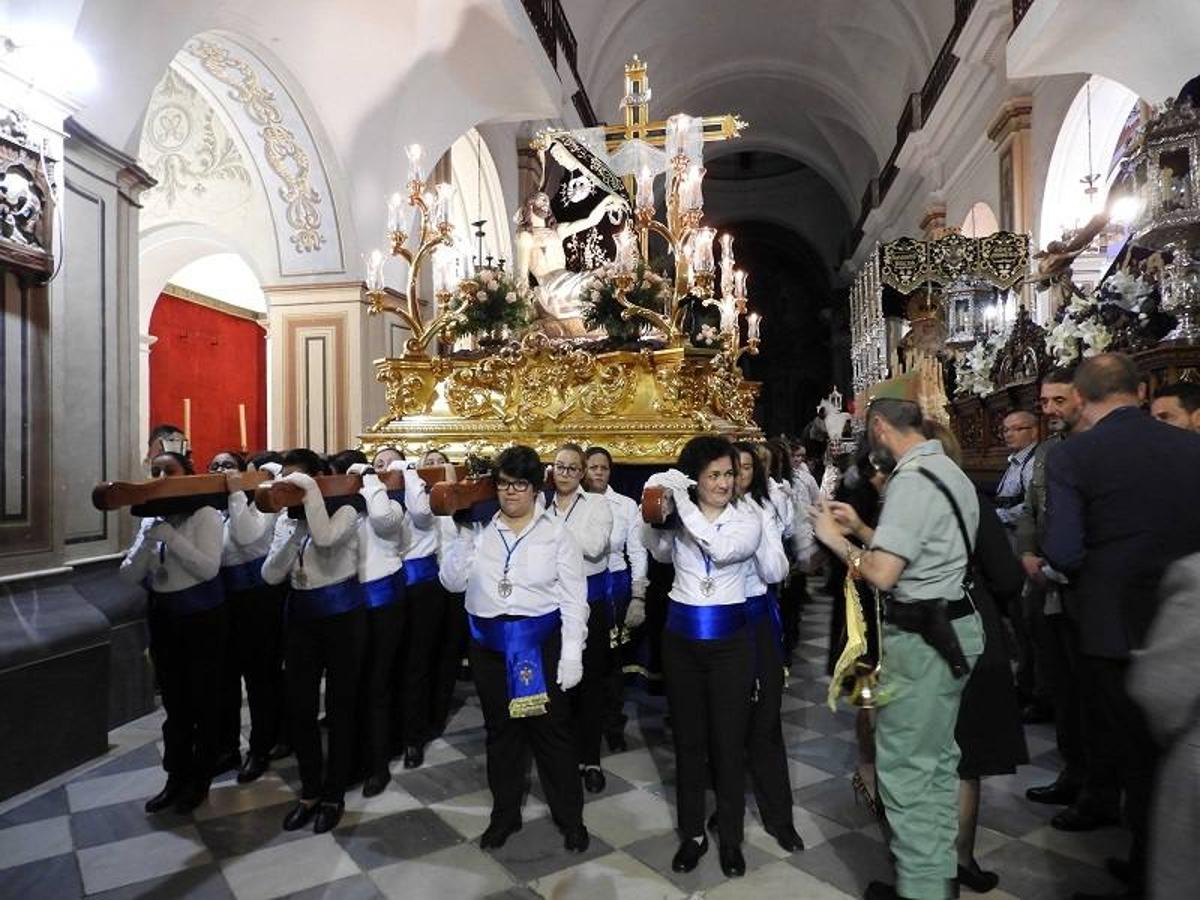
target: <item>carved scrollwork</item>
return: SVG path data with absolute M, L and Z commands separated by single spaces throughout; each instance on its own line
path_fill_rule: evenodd
M 1038 379 L 1044 372 L 1048 364 L 1048 355 L 1046 351 L 1046 332 L 1034 322 L 1026 309 L 1021 307 L 1008 340 L 999 351 L 992 368 L 992 381 L 997 389 Z
M 40 145 L 29 137 L 27 121 L 15 110 L 0 110 L 0 185 L 0 259 L 19 268 L 46 274 L 53 270 L 52 245 L 52 229 L 53 197 L 50 190 L 49 171 L 42 165 Z

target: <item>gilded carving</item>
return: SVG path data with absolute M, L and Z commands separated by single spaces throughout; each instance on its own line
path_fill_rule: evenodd
M 257 75 L 247 63 L 233 56 L 227 49 L 198 38 L 187 47 L 188 52 L 198 59 L 206 71 L 230 87 L 230 96 L 241 104 L 252 121 L 262 129 L 265 157 L 271 169 L 283 183 L 280 194 L 286 205 L 286 219 L 292 231 L 291 241 L 298 252 L 318 251 L 325 239 L 320 232 L 321 219 L 318 205 L 322 198 L 310 184 L 310 160 L 290 130 L 282 124 L 282 116 L 273 93 L 261 84 Z

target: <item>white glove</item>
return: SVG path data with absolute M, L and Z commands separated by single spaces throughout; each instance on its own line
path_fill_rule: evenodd
M 407 468 L 410 468 L 409 464 L 403 459 L 397 459 L 387 464 L 386 471 L 403 471 Z
M 300 487 L 307 493 L 317 490 L 317 485 L 314 478 L 303 472 L 298 471 L 283 477 L 282 480 L 295 484 Z
M 167 521 L 159 520 L 154 523 L 148 530 L 146 534 L 146 539 L 150 541 L 167 541 L 176 533 L 174 528 Z
M 642 598 L 636 597 L 631 600 L 627 609 L 624 624 L 627 629 L 632 629 L 641 626 L 645 621 L 645 602 Z
M 273 462 L 269 462 L 262 464 L 259 468 L 260 470 L 269 473 L 273 479 L 277 479 L 281 477 L 283 468 L 281 464 Z
M 374 469 L 369 463 L 355 463 L 348 467 L 347 474 L 361 476 L 369 473 L 374 474 Z
M 561 657 L 559 662 L 557 676 L 557 683 L 564 692 L 573 688 L 579 684 L 582 678 L 583 672 L 582 660 L 565 657 Z
M 664 472 L 656 473 L 650 476 L 646 482 L 646 486 L 656 486 L 668 489 L 674 493 L 682 490 L 685 494 L 687 489 L 695 485 L 696 482 L 677 469 L 669 469 Z

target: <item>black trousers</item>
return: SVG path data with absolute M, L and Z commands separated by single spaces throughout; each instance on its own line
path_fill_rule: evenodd
M 239 749 L 241 715 L 242 681 L 245 683 L 251 726 L 249 749 L 250 755 L 266 757 L 279 738 L 284 700 L 282 661 L 284 591 L 280 586 L 261 585 L 255 589 L 227 594 L 230 636 L 225 669 L 228 691 L 222 715 L 221 754 Z
M 366 636 L 367 612 L 364 606 L 345 613 L 317 619 L 300 619 L 289 617 L 285 634 L 285 656 L 290 736 L 299 765 L 301 780 L 301 799 L 342 802 L 353 764 L 356 735 L 356 703 Z M 325 710 L 329 725 L 327 760 L 323 751 L 317 718 L 322 674 L 325 678 Z
M 218 754 L 222 694 L 213 687 L 221 683 L 228 635 L 228 611 L 226 603 L 202 612 L 183 615 L 170 614 L 152 594 L 149 609 L 150 650 L 166 716 L 162 728 L 164 743 L 163 765 L 170 779 L 208 786 Z
M 1064 613 L 1041 617 L 1045 625 L 1044 637 L 1050 644 L 1051 652 L 1044 655 L 1042 675 L 1046 682 L 1054 705 L 1057 748 L 1066 765 L 1059 780 L 1077 787 L 1084 787 L 1088 770 L 1088 755 L 1084 739 L 1084 712 L 1080 689 L 1081 670 L 1077 639 L 1073 622 Z
M 529 757 L 532 753 L 553 819 L 561 829 L 582 826 L 583 796 L 568 700 L 557 684 L 556 677 L 561 645 L 561 636 L 555 633 L 543 644 L 541 654 L 549 701 L 545 715 L 514 719 L 509 716 L 505 657 L 471 641 L 469 652 L 472 670 L 485 721 L 488 784 L 493 797 L 492 823 L 505 825 L 519 823 L 522 798 L 525 792 Z
M 393 697 L 394 672 L 399 662 L 399 655 L 406 617 L 406 596 L 384 606 L 367 609 L 364 653 L 361 687 L 359 694 L 359 721 L 361 738 L 359 748 L 361 768 L 369 775 L 386 773 L 392 755 Z
M 663 667 L 676 755 L 676 791 L 679 831 L 684 838 L 701 838 L 705 825 L 705 792 L 711 770 L 716 795 L 718 831 L 721 841 L 740 843 L 743 837 L 744 799 L 745 740 L 754 674 L 754 652 L 747 627 L 724 640 L 691 640 L 665 629 L 662 638 Z
M 767 828 L 778 829 L 793 826 L 792 798 L 786 748 L 783 738 L 780 714 L 784 682 L 782 653 L 768 619 L 764 617 L 749 625 L 755 646 L 757 666 L 757 700 L 750 706 L 747 733 L 747 751 L 754 792 L 762 821 Z
M 778 599 L 781 614 L 784 650 L 787 664 L 789 664 L 799 640 L 799 628 L 803 605 L 809 602 L 805 577 L 797 572 L 780 589 Z
M 436 681 L 435 668 L 438 658 L 437 642 L 442 630 L 442 621 L 446 611 L 445 599 L 446 593 L 436 577 L 407 587 L 405 599 L 404 653 L 400 664 L 403 675 L 403 720 L 402 733 L 404 745 L 423 746 L 430 740 L 430 724 L 433 694 Z
M 604 689 L 602 729 L 605 734 L 618 735 L 622 733 L 627 720 L 624 710 L 624 664 L 632 655 L 633 643 L 629 642 L 612 649 L 612 654 L 609 671 L 604 680 Z M 631 597 L 621 598 L 614 598 L 615 629 L 623 628 Z
M 443 596 L 445 605 L 441 635 L 436 644 L 435 680 L 430 721 L 430 735 L 438 735 L 444 731 L 449 715 L 462 660 L 467 656 L 468 629 L 464 594 L 444 592 Z
M 582 658 L 583 672 L 581 682 L 569 695 L 571 703 L 578 761 L 582 766 L 599 766 L 601 742 L 604 723 L 606 684 L 612 665 L 610 645 L 611 620 L 607 601 L 601 600 L 589 603 L 589 614 L 587 636 Z

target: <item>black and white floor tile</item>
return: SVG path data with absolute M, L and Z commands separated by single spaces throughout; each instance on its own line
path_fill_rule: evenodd
M 784 702 L 784 729 L 790 758 L 796 825 L 808 849 L 788 856 L 760 829 L 749 794 L 745 879 L 726 880 L 712 851 L 694 872 L 682 875 L 669 870 L 674 849 L 673 761 L 663 699 L 638 692 L 629 697 L 629 751 L 603 758 L 608 784 L 602 795 L 588 796 L 584 818 L 593 838 L 587 854 L 566 853 L 535 782 L 524 809 L 524 828 L 499 851 L 486 853 L 477 846 L 491 807 L 485 779 L 482 716 L 470 686 L 460 684 L 460 707 L 443 737 L 430 746 L 423 768 L 407 772 L 396 763 L 388 791 L 369 800 L 352 791 L 342 824 L 330 834 L 284 833 L 279 826 L 299 787 L 294 759 L 285 760 L 257 783 L 239 787 L 230 773 L 215 783 L 208 802 L 190 816 L 144 814 L 142 803 L 161 788 L 160 712 L 113 731 L 107 756 L 0 805 L 0 895 L 21 900 L 168 898 L 263 900 L 276 897 L 363 900 L 367 898 L 584 898 L 590 900 L 834 898 L 859 897 L 870 879 L 890 879 L 890 866 L 877 826 L 855 799 L 848 779 L 856 758 L 852 713 L 831 713 L 823 701 L 828 680 L 823 673 L 831 601 L 819 597 L 805 612 L 799 655 Z M 1128 838 L 1116 828 L 1079 836 L 1050 829 L 1051 809 L 1026 802 L 1024 788 L 1052 779 L 1058 762 L 1048 725 L 1028 730 L 1033 764 L 1013 776 L 986 780 L 978 853 L 981 865 L 1000 873 L 1000 888 L 987 897 L 1053 900 L 1076 890 L 1115 890 L 1103 867 L 1105 857 L 1124 853 Z

